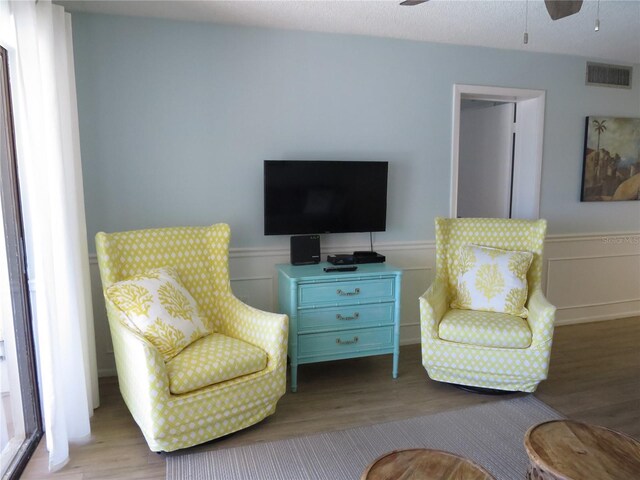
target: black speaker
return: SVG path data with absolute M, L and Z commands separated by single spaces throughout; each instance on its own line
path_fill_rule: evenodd
M 301 265 L 316 264 L 320 262 L 320 235 L 301 235 L 290 237 L 290 260 L 292 265 Z

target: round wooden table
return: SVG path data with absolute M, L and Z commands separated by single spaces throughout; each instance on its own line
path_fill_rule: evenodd
M 535 425 L 528 430 L 525 436 L 524 445 L 530 460 L 530 465 L 527 476 L 529 480 L 620 480 L 640 479 L 640 443 L 626 435 L 606 428 L 568 420 L 554 420 Z
M 451 480 L 455 479 L 476 480 L 496 480 L 485 469 L 465 458 L 448 452 L 429 449 L 408 449 L 393 451 L 385 454 L 372 462 L 362 474 L 361 480 L 395 480 L 401 478 L 405 480 Z

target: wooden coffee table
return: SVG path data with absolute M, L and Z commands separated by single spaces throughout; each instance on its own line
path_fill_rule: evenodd
M 530 465 L 527 478 L 531 480 L 621 480 L 640 479 L 640 443 L 628 436 L 606 428 L 568 420 L 555 420 L 536 425 L 530 428 L 525 435 L 524 445 L 530 460 Z
M 429 449 L 408 449 L 406 450 L 398 450 L 387 453 L 372 462 L 362 474 L 361 480 L 395 480 L 401 478 L 405 480 L 451 480 L 455 479 L 474 480 L 496 480 L 485 469 L 465 458 L 448 452 Z

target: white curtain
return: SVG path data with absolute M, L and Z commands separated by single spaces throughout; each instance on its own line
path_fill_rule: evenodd
M 44 423 L 50 470 L 56 470 L 68 463 L 69 442 L 84 442 L 90 438 L 90 417 L 98 402 L 97 373 L 85 219 L 70 18 L 61 7 L 52 5 L 50 0 L 7 1 L 3 1 L 0 40 L 9 52 L 10 72 L 16 135 L 16 149 L 25 222 L 29 276 L 35 322 L 35 336 Z

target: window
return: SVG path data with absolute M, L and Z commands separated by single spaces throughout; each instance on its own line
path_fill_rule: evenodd
M 35 369 L 35 360 L 24 252 L 23 232 L 12 120 L 7 51 L 0 46 L 0 234 L 0 448 L 1 452 L 0 475 L 4 478 L 18 478 L 42 436 L 42 426 Z

